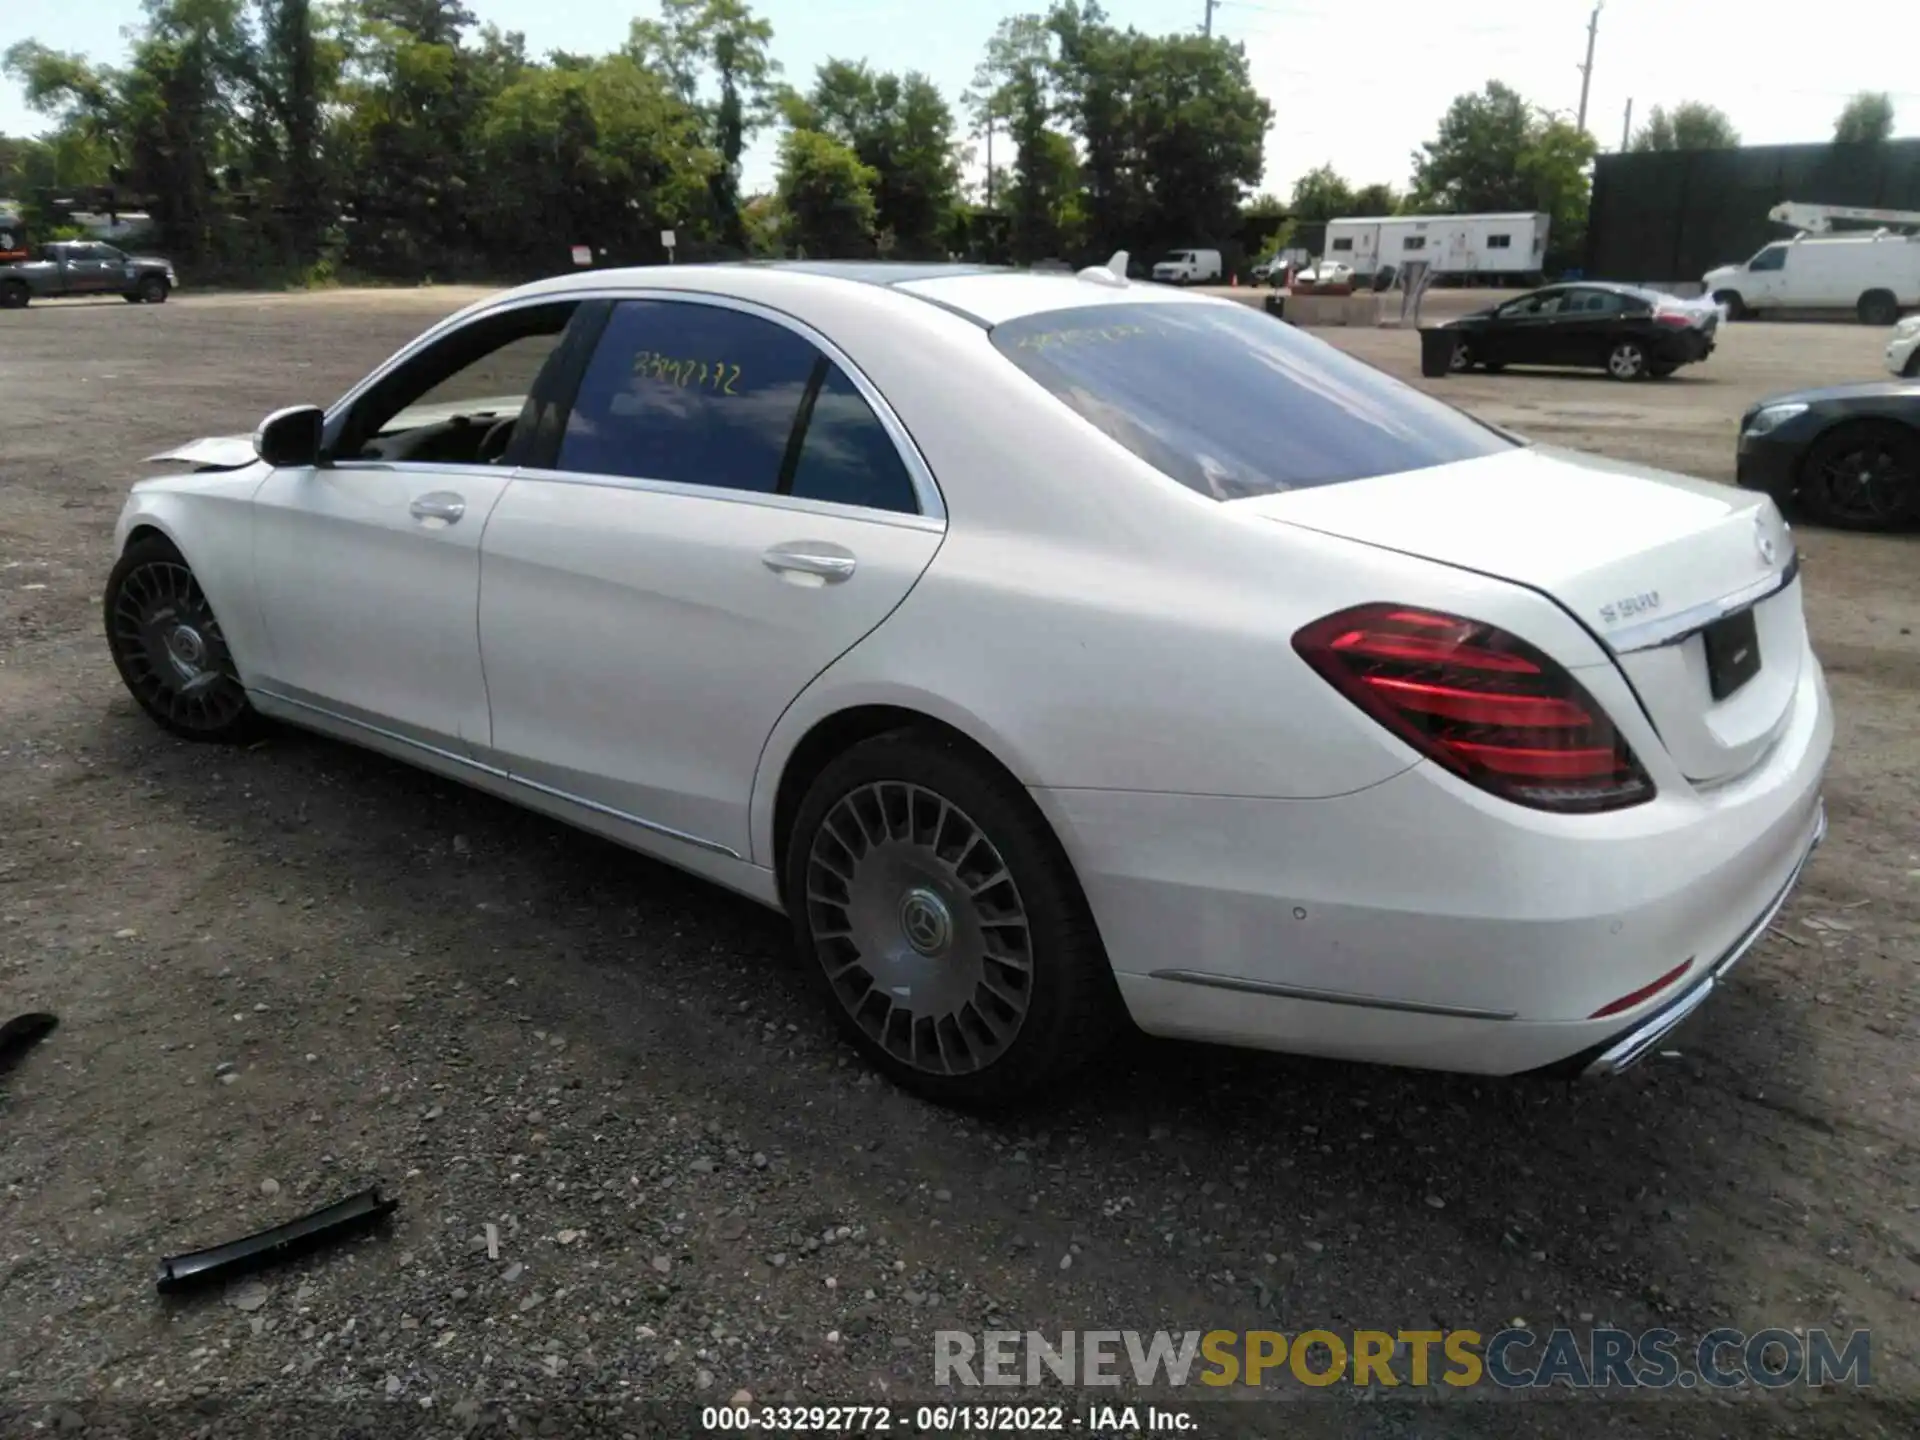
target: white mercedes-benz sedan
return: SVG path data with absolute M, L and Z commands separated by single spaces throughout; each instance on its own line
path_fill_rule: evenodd
M 1061 1079 L 1129 1021 L 1150 1033 L 1326 1056 L 1495 1074 L 1621 1070 L 1696 1007 L 1768 926 L 1822 835 L 1831 707 L 1806 631 L 1794 538 L 1764 495 L 1536 446 L 1473 419 L 1249 306 L 1124 281 L 1124 264 L 1059 276 L 947 266 L 775 264 L 584 272 L 493 296 L 436 325 L 330 407 L 279 410 L 253 436 L 203 440 L 157 457 L 192 468 L 132 489 L 103 606 L 113 659 L 139 705 L 183 738 L 235 740 L 271 718 L 368 746 L 592 830 L 788 913 L 804 964 L 851 1041 L 898 1081 L 953 1104 L 1003 1103 Z

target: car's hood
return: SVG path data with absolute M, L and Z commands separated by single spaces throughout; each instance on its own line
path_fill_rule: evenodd
M 127 257 L 129 262 L 135 265 L 168 269 L 172 269 L 172 262 L 164 257 L 148 255 L 131 255 Z
M 1920 400 L 1920 381 L 1893 379 L 1884 381 L 1871 381 L 1787 392 L 1770 396 L 1760 402 L 1760 407 L 1789 403 L 1817 404 L 1828 401 L 1848 401 L 1894 397 L 1907 397 Z
M 254 462 L 258 457 L 251 434 L 198 438 L 174 449 L 147 456 L 146 463 L 177 463 L 212 469 L 238 469 Z

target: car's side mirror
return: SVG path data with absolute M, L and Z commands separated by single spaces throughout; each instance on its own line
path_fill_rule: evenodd
M 275 468 L 297 468 L 314 466 L 318 463 L 323 439 L 324 411 L 307 404 L 275 411 L 261 422 L 253 437 L 254 447 L 259 458 Z

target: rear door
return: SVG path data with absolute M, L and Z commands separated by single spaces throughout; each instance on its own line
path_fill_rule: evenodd
M 943 510 L 930 476 L 885 402 L 840 353 L 792 320 L 750 305 L 682 293 L 619 302 L 584 369 L 561 435 L 514 478 L 493 514 L 483 542 L 479 625 L 496 761 L 516 777 L 684 842 L 749 855 L 748 803 L 762 747 L 782 712 L 817 675 L 887 617 L 924 571 L 944 536 Z
M 1556 343 L 1557 363 L 1587 367 L 1602 366 L 1618 341 L 1630 335 L 1642 335 L 1647 326 L 1633 317 L 1646 309 L 1617 292 L 1581 286 L 1568 292 L 1558 317 Z

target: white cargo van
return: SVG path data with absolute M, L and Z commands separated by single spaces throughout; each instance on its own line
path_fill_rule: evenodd
M 1767 245 L 1744 264 L 1718 267 L 1704 277 L 1705 290 L 1736 320 L 1768 310 L 1841 310 L 1853 312 L 1862 323 L 1878 326 L 1894 325 L 1904 310 L 1920 307 L 1920 237 L 1883 232 L 1873 234 L 1803 235 Z
M 1194 284 L 1220 281 L 1224 273 L 1221 253 L 1216 249 L 1185 249 L 1173 251 L 1165 260 L 1153 264 L 1152 279 L 1162 283 Z

